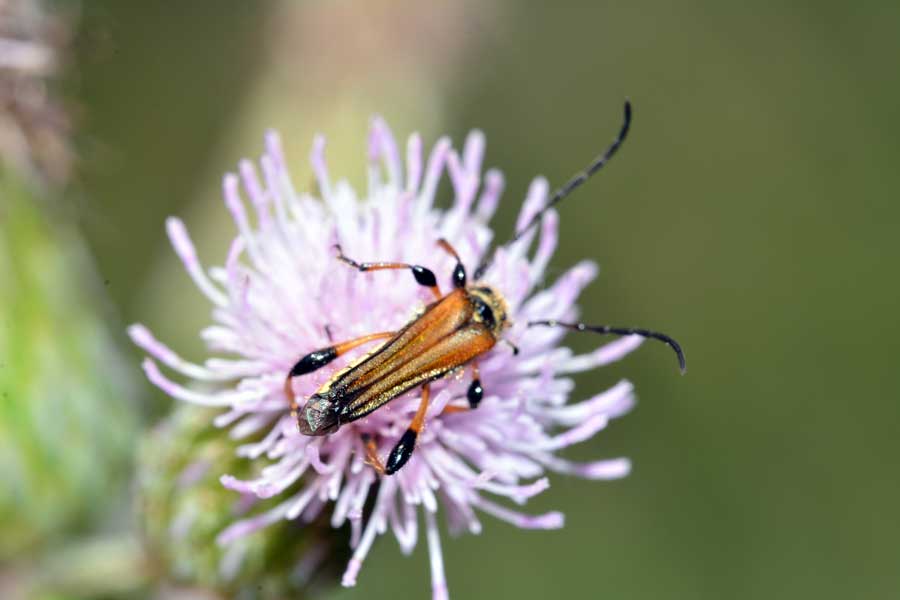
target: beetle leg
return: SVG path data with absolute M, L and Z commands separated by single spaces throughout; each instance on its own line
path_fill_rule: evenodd
M 519 353 L 519 348 L 507 339 L 505 338 L 501 338 L 498 342 L 504 343 L 509 346 L 513 354 L 513 356 L 517 356 Z
M 396 332 L 381 332 L 360 337 L 338 344 L 316 350 L 302 357 L 292 368 L 285 379 L 284 391 L 293 412 L 297 409 L 296 401 L 291 382 L 294 377 L 310 373 L 326 365 L 346 352 L 371 341 L 393 337 Z
M 443 238 L 440 238 L 436 244 L 456 259 L 457 263 L 454 269 L 452 279 L 455 288 L 466 288 L 467 277 L 465 268 L 457 252 L 449 242 Z
M 391 475 L 395 473 L 404 466 L 411 456 L 414 450 L 418 433 L 423 429 L 425 416 L 430 396 L 430 386 L 427 382 L 422 389 L 422 394 L 419 406 L 410 425 L 400 438 L 392 450 L 384 467 L 384 474 Z
M 418 284 L 429 288 L 437 300 L 442 297 L 434 272 L 427 268 L 420 265 L 414 265 L 405 263 L 391 262 L 366 262 L 360 263 L 344 255 L 340 245 L 334 245 L 338 252 L 337 259 L 355 268 L 360 272 L 382 270 L 398 270 L 409 269 L 412 273 L 415 279 Z
M 479 405 L 483 397 L 484 390 L 480 380 L 479 368 L 476 362 L 472 362 L 472 368 L 473 378 L 467 391 L 466 397 L 469 405 L 468 408 L 460 406 L 448 406 L 443 410 L 441 414 L 451 414 L 476 409 Z
M 473 363 L 473 379 L 467 391 L 467 400 L 471 409 L 474 409 L 478 407 L 483 397 L 484 391 L 480 379 L 479 369 L 477 363 Z
M 377 450 L 377 445 L 370 435 L 364 432 L 361 437 L 366 453 L 366 457 L 365 462 L 374 468 L 379 475 L 385 474 L 385 467 L 378 455 Z

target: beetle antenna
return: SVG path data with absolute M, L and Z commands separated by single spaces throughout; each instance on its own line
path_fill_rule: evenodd
M 554 320 L 540 320 L 528 322 L 528 327 L 537 326 L 562 327 L 573 331 L 620 335 L 637 335 L 646 338 L 656 339 L 668 345 L 676 353 L 682 375 L 686 373 L 686 360 L 681 345 L 673 338 L 665 334 L 639 328 L 627 328 L 602 325 L 587 325 L 583 323 L 565 323 Z
M 575 175 L 565 184 L 554 192 L 545 206 L 534 215 L 525 226 L 514 234 L 504 245 L 513 244 L 539 223 L 544 214 L 583 184 L 606 164 L 612 158 L 626 138 L 629 131 L 632 118 L 632 107 L 630 101 L 626 99 L 624 106 L 624 120 L 617 136 L 609 147 L 583 170 Z M 495 249 L 488 253 L 475 270 L 474 279 L 478 280 L 485 273 L 492 263 L 496 253 Z

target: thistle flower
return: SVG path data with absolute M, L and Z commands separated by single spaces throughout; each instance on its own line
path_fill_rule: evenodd
M 563 526 L 562 513 L 528 514 L 514 507 L 548 488 L 548 471 L 594 479 L 614 479 L 628 474 L 630 464 L 624 457 L 578 464 L 557 456 L 557 451 L 592 437 L 634 404 L 632 385 L 625 381 L 588 399 L 570 404 L 571 375 L 619 360 L 642 342 L 637 336 L 623 337 L 582 356 L 561 345 L 562 329 L 525 327 L 530 319 L 574 319 L 579 292 L 596 276 L 597 267 L 585 260 L 543 288 L 544 271 L 556 247 L 558 218 L 552 209 L 544 215 L 540 229 L 499 250 L 482 280 L 504 295 L 512 323 L 504 336 L 520 349 L 517 356 L 501 343 L 479 361 L 485 396 L 477 410 L 444 411 L 464 399 L 469 378 L 451 376 L 434 382 L 424 430 L 409 462 L 393 476 L 381 476 L 367 463 L 363 435 L 376 439 L 379 456 L 386 456 L 410 422 L 421 397 L 416 390 L 324 438 L 300 435 L 284 391 L 285 376 L 299 357 L 317 348 L 373 332 L 399 329 L 431 300 L 406 272 L 358 273 L 335 260 L 335 244 L 357 259 L 424 263 L 436 272 L 442 287 L 449 290 L 454 261 L 434 246 L 439 237 L 451 241 L 467 265 L 474 265 L 486 254 L 493 235 L 488 225 L 503 190 L 503 176 L 494 169 L 481 175 L 485 138 L 478 130 L 469 134 L 460 154 L 441 138 L 425 159 L 419 135 L 410 136 L 404 161 L 386 122 L 375 118 L 368 138 L 368 193 L 361 199 L 346 181 L 333 182 L 326 163 L 324 137 L 315 138 L 311 158 L 318 194 L 295 192 L 277 136 L 270 132 L 260 164 L 262 177 L 249 160 L 224 178 L 224 199 L 238 230 L 223 267 L 203 269 L 183 223 L 175 217 L 167 221 L 168 236 L 191 277 L 213 305 L 212 323 L 200 333 L 215 356 L 200 364 L 186 362 L 139 324 L 129 328 L 132 339 L 151 356 L 142 363 L 148 379 L 177 400 L 224 409 L 213 421 L 244 442 L 236 451 L 249 459 L 265 457 L 272 462 L 256 478 L 242 479 L 223 472 L 220 483 L 242 494 L 281 499 L 274 507 L 229 525 L 217 538 L 224 545 L 285 519 L 312 522 L 328 512 L 335 528 L 349 523 L 353 553 L 341 582 L 352 587 L 376 537 L 390 530 L 405 553 L 412 551 L 419 537 L 419 513 L 423 514 L 434 598 L 448 597 L 437 519 L 442 511 L 451 532 L 480 533 L 483 513 L 525 529 L 553 529 Z M 298 399 L 311 395 L 357 353 L 293 381 Z M 547 203 L 548 183 L 540 177 L 532 182 L 517 219 L 520 228 Z M 445 211 L 434 206 L 439 184 L 445 173 L 452 187 L 452 205 Z M 159 362 L 195 385 L 180 384 L 162 372 Z

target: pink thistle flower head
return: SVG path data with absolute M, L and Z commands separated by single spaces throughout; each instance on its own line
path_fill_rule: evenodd
M 316 393 L 340 370 L 365 353 L 363 348 L 348 352 L 322 368 L 291 380 L 286 394 L 285 377 L 302 355 L 374 332 L 396 331 L 418 316 L 434 298 L 405 270 L 361 273 L 336 260 L 336 245 L 355 259 L 425 264 L 437 274 L 439 288 L 452 290 L 455 259 L 435 246 L 438 239 L 449 240 L 465 265 L 479 264 L 487 257 L 493 234 L 488 224 L 505 186 L 500 171 L 481 172 L 486 138 L 477 130 L 468 135 L 460 153 L 443 137 L 426 155 L 419 135 L 410 135 L 404 156 L 383 119 L 373 119 L 368 142 L 368 190 L 363 198 L 345 181 L 333 179 L 326 162 L 324 137 L 315 137 L 310 158 L 318 189 L 314 195 L 294 188 L 277 135 L 269 132 L 259 165 L 244 160 L 223 182 L 225 204 L 238 231 L 222 267 L 203 268 L 183 223 L 174 216 L 167 221 L 168 234 L 190 277 L 212 304 L 212 323 L 200 333 L 213 355 L 202 364 L 188 363 L 137 323 L 128 330 L 134 342 L 150 355 L 142 364 L 149 380 L 175 399 L 223 409 L 214 422 L 246 442 L 236 451 L 244 457 L 271 461 L 256 480 L 241 480 L 223 472 L 221 484 L 245 495 L 283 498 L 274 508 L 233 523 L 217 539 L 223 545 L 285 518 L 311 522 L 328 510 L 332 527 L 350 526 L 353 554 L 341 582 L 353 587 L 376 536 L 390 531 L 406 554 L 414 550 L 422 524 L 429 553 L 434 598 L 448 597 L 436 516 L 442 512 L 450 531 L 480 533 L 483 514 L 531 530 L 563 527 L 562 513 L 530 514 L 513 507 L 548 489 L 550 471 L 601 480 L 625 477 L 631 464 L 623 457 L 578 464 L 557 456 L 557 451 L 591 438 L 634 405 L 633 387 L 627 380 L 584 400 L 571 402 L 572 374 L 616 362 L 642 343 L 639 335 L 624 336 L 581 356 L 561 345 L 564 329 L 526 326 L 533 320 L 571 321 L 578 315 L 577 295 L 598 273 L 594 262 L 581 261 L 548 286 L 542 285 L 545 269 L 558 243 L 558 217 L 553 208 L 542 212 L 539 225 L 498 250 L 478 283 L 502 293 L 510 325 L 502 334 L 511 345 L 498 344 L 478 359 L 483 399 L 475 410 L 464 410 L 471 378 L 468 367 L 433 381 L 425 419 L 409 461 L 392 476 L 380 475 L 366 457 L 387 455 L 407 429 L 420 404 L 421 387 L 400 395 L 366 416 L 322 436 L 302 435 L 290 409 L 289 394 L 300 402 Z M 539 177 L 532 182 L 517 219 L 519 232 L 549 203 L 547 181 Z M 444 211 L 435 206 L 436 190 L 445 175 L 453 188 L 452 206 Z M 179 383 L 162 372 L 161 365 L 196 385 Z

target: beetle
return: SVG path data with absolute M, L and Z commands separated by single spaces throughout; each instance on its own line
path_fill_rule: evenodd
M 430 383 L 464 367 L 471 368 L 472 378 L 466 394 L 470 410 L 476 410 L 485 393 L 478 372 L 477 360 L 504 340 L 503 332 L 510 325 L 506 302 L 500 292 L 479 281 L 490 265 L 496 252 L 488 253 L 474 271 L 474 283 L 469 283 L 466 270 L 455 249 L 443 238 L 436 244 L 457 260 L 451 277 L 454 290 L 442 295 L 433 271 L 421 265 L 395 262 L 358 262 L 346 256 L 339 245 L 335 246 L 337 259 L 361 272 L 385 270 L 409 270 L 418 284 L 430 289 L 435 298 L 422 313 L 397 331 L 375 333 L 313 351 L 300 358 L 287 374 L 284 389 L 300 433 L 309 436 L 320 436 L 334 433 L 342 426 L 362 418 L 416 387 L 422 386 L 421 400 L 412 421 L 395 445 L 384 463 L 378 458 L 374 439 L 364 438 L 369 462 L 380 474 L 392 475 L 404 466 L 412 456 L 418 435 L 422 429 L 430 396 Z M 515 242 L 539 223 L 543 215 L 603 167 L 616 152 L 628 134 L 632 116 L 631 102 L 625 101 L 623 125 L 613 143 L 586 168 L 553 193 L 545 205 L 506 244 Z M 311 396 L 301 409 L 292 390 L 292 378 L 312 373 L 354 348 L 379 340 L 384 341 L 380 347 L 334 375 Z M 685 358 L 681 346 L 670 336 L 646 329 L 558 322 L 554 320 L 529 321 L 528 326 L 556 326 L 575 331 L 622 335 L 637 335 L 665 342 L 676 353 L 681 371 L 685 372 Z

